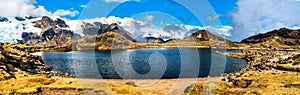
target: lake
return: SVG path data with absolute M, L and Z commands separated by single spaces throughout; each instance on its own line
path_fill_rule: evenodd
M 76 76 L 84 78 L 122 78 L 139 79 L 178 78 L 204 77 L 209 76 L 217 76 L 224 73 L 228 73 L 238 71 L 242 68 L 246 68 L 246 60 L 229 57 L 222 55 L 216 53 L 216 51 L 225 52 L 236 52 L 241 50 L 234 50 L 212 49 L 195 49 L 161 48 L 153 48 L 151 49 L 139 49 L 127 50 L 105 51 L 82 51 L 60 52 L 45 52 L 41 54 L 42 57 L 45 63 L 53 68 L 54 71 L 59 71 L 76 75 Z

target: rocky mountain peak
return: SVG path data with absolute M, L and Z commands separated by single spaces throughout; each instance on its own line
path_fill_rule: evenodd
M 65 21 L 59 18 L 58 18 L 55 20 L 53 20 L 47 16 L 44 16 L 40 19 L 42 20 L 38 20 L 32 23 L 36 23 L 35 24 L 34 26 L 38 28 L 42 28 L 40 29 L 45 30 L 52 27 L 57 28 L 65 28 L 69 27 L 65 22 Z
M 247 38 L 241 41 L 243 43 L 249 43 L 253 44 L 262 43 L 269 43 L 271 42 L 276 44 L 285 45 L 290 45 L 288 46 L 295 45 L 300 45 L 300 29 L 297 30 L 285 28 L 280 28 L 282 29 L 275 30 L 262 34 L 258 34 Z
M 114 32 L 119 34 L 122 35 L 129 40 L 133 41 L 133 37 L 132 39 L 130 32 L 126 31 L 123 27 L 120 26 L 116 23 L 108 24 L 104 24 L 100 22 L 94 22 L 93 24 L 86 22 L 82 22 L 82 23 L 81 27 L 84 35 L 87 36 L 94 36 L 96 35 L 105 33 L 110 32 Z
M 59 18 L 58 18 L 55 20 L 51 19 L 50 17 L 44 16 L 41 19 L 34 22 L 33 21 L 35 27 L 43 29 L 39 35 L 31 32 L 23 32 L 22 35 L 23 40 L 19 42 L 22 42 L 20 43 L 35 44 L 43 44 L 60 45 L 65 44 L 71 41 L 73 37 L 78 38 L 81 36 L 72 32 L 74 31 L 63 29 L 69 27 L 65 22 L 65 21 Z
M 214 34 L 213 34 L 206 30 L 199 30 L 199 31 L 192 34 L 191 37 L 197 41 L 208 41 L 213 40 L 223 41 L 227 40 L 223 38 Z

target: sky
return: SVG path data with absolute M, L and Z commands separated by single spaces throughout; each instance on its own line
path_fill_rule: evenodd
M 85 7 L 87 7 L 88 4 L 90 0 L 36 0 L 37 4 L 36 2 L 35 6 L 39 6 L 40 5 L 45 6 L 45 7 L 48 11 L 53 12 L 57 11 L 59 9 L 75 11 L 82 12 Z M 230 25 L 230 20 L 227 16 L 228 12 L 232 11 L 234 9 L 236 1 L 238 0 L 227 0 L 225 3 L 224 0 L 208 0 L 215 10 L 218 15 L 220 15 L 220 20 L 223 25 Z M 113 5 L 116 3 L 120 3 L 117 1 L 120 1 L 122 4 L 124 0 L 103 0 L 101 3 L 107 3 L 108 7 L 109 5 Z M 124 11 L 124 13 L 119 13 L 114 16 L 122 17 L 126 17 L 124 15 L 128 12 Z M 70 16 L 65 16 L 70 19 L 75 19 L 79 18 L 80 15 L 77 15 L 72 17 Z M 150 2 L 148 3 L 153 3 L 154 5 L 157 3 L 162 3 L 160 2 Z M 135 7 L 129 6 L 131 7 L 126 7 L 130 9 L 135 9 Z M 179 11 L 176 13 L 183 14 L 182 12 L 186 12 L 184 11 Z M 147 7 L 143 7 L 143 9 L 147 9 Z M 102 1 L 101 0 L 98 0 L 98 1 Z M 199 24 L 194 24 L 197 25 Z M 149 7 L 151 7 L 150 5 Z
M 74 10 L 81 12 L 88 6 L 99 6 L 101 2 L 103 4 L 105 4 L 102 6 L 111 6 L 115 5 L 119 3 L 126 3 L 123 1 L 128 1 L 126 0 L 36 0 L 37 4 L 36 2 L 35 6 L 39 6 L 40 5 L 45 6 L 45 7 L 48 11 L 53 12 L 57 11 L 59 9 L 75 11 Z M 223 25 L 231 25 L 230 20 L 227 16 L 228 13 L 234 9 L 235 5 L 235 4 L 237 0 L 227 0 L 225 3 L 224 0 L 208 0 L 218 15 L 220 20 Z M 137 6 L 141 3 L 135 2 L 133 2 L 137 4 L 130 4 L 127 6 L 126 6 L 125 10 L 129 10 L 133 11 L 134 10 L 138 11 L 143 9 L 148 10 L 146 9 L 151 9 L 151 6 L 147 7 L 138 8 L 134 7 L 132 7 L 132 5 Z M 119 17 L 128 17 L 130 12 L 126 11 L 116 11 L 119 13 L 115 13 L 111 14 L 111 15 Z M 149 1 L 146 5 L 152 5 L 152 4 L 158 7 L 157 5 L 159 5 L 163 0 L 143 0 L 145 1 Z M 181 20 L 185 20 L 184 17 L 186 18 L 191 15 L 186 14 L 185 12 L 189 11 L 187 10 L 180 10 L 173 13 L 177 13 L 182 15 L 182 16 Z M 72 17 L 70 16 L 64 16 L 70 19 L 76 19 L 80 18 L 80 15 L 81 14 Z M 94 1 L 98 1 L 99 3 L 99 5 L 97 5 L 89 4 L 89 1 L 93 2 Z M 195 21 L 190 23 L 193 25 L 202 25 L 200 24 Z M 101 9 L 97 9 L 100 10 L 99 14 L 100 12 L 101 14 Z M 93 18 L 94 16 L 92 17 L 87 17 L 88 18 Z M 159 10 L 163 10 L 161 9 L 156 9 Z M 170 0 L 166 0 L 164 1 L 168 1 Z M 176 6 L 174 7 L 178 7 L 180 6 Z M 96 16 L 100 16 L 98 15 L 96 14 Z M 85 17 L 81 17 L 81 18 L 85 18 Z
M 132 0 L 0 0 L 0 16 L 28 16 L 26 15 L 38 16 L 48 15 L 53 16 L 59 16 L 70 20 L 87 19 L 106 17 L 106 18 L 120 23 L 130 31 L 146 31 L 146 29 L 140 29 L 138 27 L 152 27 L 147 29 L 154 31 L 162 31 L 173 32 L 176 30 L 187 31 L 191 32 L 195 28 L 203 28 L 211 31 L 233 41 L 239 41 L 250 36 L 260 33 L 265 33 L 272 30 L 285 27 L 294 29 L 299 28 L 300 23 L 300 19 L 298 16 L 300 13 L 300 4 L 299 0 L 188 0 Z M 4 10 L 9 9 L 11 10 Z

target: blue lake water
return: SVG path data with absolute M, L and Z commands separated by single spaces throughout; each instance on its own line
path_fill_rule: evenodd
M 53 68 L 54 71 L 59 71 L 67 73 L 74 74 L 79 77 L 88 78 L 132 78 L 136 79 L 143 78 L 167 78 L 198 77 L 215 76 L 219 75 L 223 73 L 228 73 L 238 71 L 242 68 L 246 68 L 246 61 L 242 59 L 233 58 L 218 54 L 216 54 L 216 51 L 225 52 L 235 52 L 241 50 L 231 50 L 209 49 L 189 49 L 167 48 L 156 48 L 152 49 L 139 49 L 129 50 L 107 51 L 93 51 L 85 52 L 81 51 L 63 52 L 46 52 L 41 55 L 45 63 Z

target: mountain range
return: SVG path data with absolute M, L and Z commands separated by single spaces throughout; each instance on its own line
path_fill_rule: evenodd
M 293 30 L 285 28 L 268 32 L 264 34 L 258 34 L 245 39 L 240 42 L 233 42 L 224 38 L 214 34 L 206 30 L 199 30 L 191 34 L 180 40 L 176 39 L 171 39 L 164 44 L 149 44 L 141 42 L 137 43 L 135 39 L 144 39 L 142 38 L 132 38 L 132 34 L 124 28 L 120 26 L 116 23 L 109 24 L 105 24 L 100 22 L 93 22 L 93 23 L 82 21 L 77 24 L 77 28 L 75 31 L 76 24 L 70 22 L 64 19 L 57 17 L 51 17 L 47 16 L 39 17 L 33 17 L 29 16 L 24 18 L 20 17 L 0 17 L 0 42 L 17 42 L 25 44 L 40 45 L 52 45 L 59 46 L 69 44 L 73 42 L 73 49 L 78 50 L 87 50 L 94 49 L 99 50 L 120 49 L 148 47 L 161 47 L 192 46 L 212 48 L 214 47 L 219 48 L 229 48 L 233 47 L 237 48 L 254 47 L 263 47 L 268 48 L 272 47 L 285 48 L 299 48 L 300 42 L 300 30 Z

